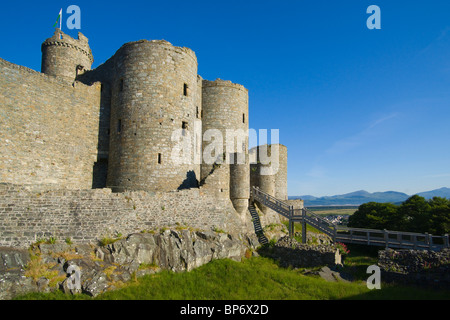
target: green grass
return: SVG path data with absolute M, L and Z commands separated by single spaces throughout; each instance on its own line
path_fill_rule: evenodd
M 322 216 L 335 216 L 342 215 L 340 216 L 347 215 L 352 216 L 358 209 L 358 207 L 308 207 L 308 209 L 317 215 Z
M 308 224 L 306 226 L 307 232 L 317 233 L 321 233 L 319 230 L 313 227 Z M 302 228 L 301 223 L 295 222 L 294 223 L 294 232 L 302 232 Z M 287 229 L 288 229 L 289 223 L 288 221 L 283 221 L 282 223 L 284 224 Z M 301 243 L 301 240 L 300 241 Z
M 365 281 L 358 280 L 351 283 L 338 282 L 340 283 L 327 282 L 319 277 L 303 275 L 302 271 L 279 267 L 276 262 L 268 258 L 260 257 L 255 257 L 238 262 L 226 259 L 214 261 L 190 272 L 176 273 L 164 271 L 154 275 L 145 276 L 123 288 L 100 295 L 95 299 L 106 300 L 323 300 L 346 299 L 449 299 L 449 292 L 427 290 L 409 287 L 398 287 L 382 284 L 382 290 L 369 290 L 366 286 Z M 60 292 L 43 294 L 39 293 L 31 293 L 17 298 L 20 299 L 43 299 L 52 300 L 75 299 L 92 299 L 85 295 L 66 295 Z M 371 258 L 357 262 L 355 257 L 353 263 L 358 264 L 372 263 Z
M 140 279 L 138 284 L 113 292 L 102 295 L 101 299 L 154 299 L 197 300 L 258 299 L 262 300 L 279 299 L 329 299 L 340 298 L 346 292 L 353 294 L 359 294 L 368 290 L 361 286 L 344 285 L 344 290 L 340 285 L 327 283 L 321 279 L 305 276 L 294 270 L 280 268 L 270 259 L 259 257 L 237 262 L 229 260 L 214 261 L 205 266 L 187 273 L 175 274 L 167 271 Z

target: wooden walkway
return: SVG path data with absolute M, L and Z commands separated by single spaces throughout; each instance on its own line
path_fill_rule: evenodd
M 351 228 L 335 225 L 311 211 L 307 209 L 294 209 L 286 203 L 260 190 L 259 188 L 253 187 L 251 191 L 252 200 L 264 205 L 278 213 L 289 220 L 289 234 L 292 238 L 294 230 L 294 222 L 302 223 L 302 241 L 306 244 L 306 223 L 329 236 L 334 242 L 351 243 L 377 246 L 381 246 L 387 248 L 420 250 L 430 250 L 437 251 L 443 248 L 449 248 L 449 235 L 440 236 L 436 236 L 426 233 L 425 234 L 385 230 L 355 228 Z

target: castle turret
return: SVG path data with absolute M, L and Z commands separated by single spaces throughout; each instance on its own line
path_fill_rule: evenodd
M 275 175 L 275 197 L 280 200 L 288 200 L 287 174 L 287 147 L 281 144 L 277 144 L 278 148 L 279 158 L 278 167 L 277 171 Z M 272 144 L 271 146 L 272 148 L 276 145 Z
M 250 153 L 250 173 L 251 187 L 255 186 L 259 188 L 264 192 L 273 196 L 280 200 L 288 200 L 287 183 L 287 147 L 281 144 L 267 144 L 250 149 L 249 155 Z M 261 206 L 264 213 L 270 212 L 270 209 L 262 205 Z
M 203 140 L 208 137 L 208 130 L 214 137 L 214 129 L 221 133 L 223 141 L 223 155 L 225 159 L 224 165 L 230 164 L 229 173 L 229 177 L 221 177 L 228 180 L 229 191 L 230 197 L 236 210 L 241 213 L 248 208 L 248 204 L 250 185 L 248 150 L 248 90 L 241 85 L 232 83 L 228 81 L 218 79 L 214 81 L 203 80 L 202 100 L 203 116 Z M 214 164 L 205 162 L 205 151 L 201 169 L 202 180 L 213 171 Z M 208 148 L 208 143 L 203 142 L 203 149 Z M 221 155 L 215 155 L 220 160 Z M 224 174 L 229 171 L 224 170 Z
M 86 37 L 82 33 L 78 32 L 78 39 L 75 39 L 63 33 L 60 29 L 56 29 L 53 36 L 43 42 L 41 47 L 42 55 L 42 59 L 41 72 L 50 75 L 62 78 L 72 82 L 76 79 L 77 75 L 81 74 L 90 69 L 93 62 L 93 56 Z
M 165 41 L 152 41 L 143 40 L 124 44 L 114 55 L 114 77 L 112 84 L 111 121 L 109 159 L 107 186 L 120 191 L 126 190 L 171 191 L 184 188 L 197 187 L 200 174 L 200 143 L 194 143 L 194 135 L 197 130 L 201 135 L 201 126 L 198 91 L 197 60 L 194 52 L 189 49 L 176 47 Z M 186 142 L 184 150 L 182 141 Z

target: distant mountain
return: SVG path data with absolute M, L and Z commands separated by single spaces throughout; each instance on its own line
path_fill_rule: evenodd
M 361 190 L 341 195 L 318 197 L 309 195 L 301 196 L 293 196 L 288 199 L 303 199 L 305 203 L 305 206 L 331 206 L 354 205 L 360 205 L 369 202 L 379 202 L 384 203 L 388 202 L 393 203 L 401 203 L 408 199 L 411 196 L 404 193 L 392 191 L 370 193 L 364 190 Z M 444 188 L 446 187 L 430 191 L 419 193 L 417 194 L 427 199 L 431 199 L 433 196 L 444 197 L 450 199 L 450 188 Z
M 450 188 L 442 187 L 444 188 L 437 189 L 430 191 L 418 193 L 417 195 L 421 196 L 427 199 L 430 199 L 434 197 L 439 197 L 446 198 L 450 199 Z

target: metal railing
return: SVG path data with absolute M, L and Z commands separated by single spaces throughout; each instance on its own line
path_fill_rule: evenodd
M 306 242 L 306 223 L 332 238 L 333 242 L 340 242 L 361 244 L 379 246 L 390 248 L 433 250 L 437 250 L 450 247 L 449 239 L 449 235 L 437 236 L 426 233 L 426 234 L 397 231 L 356 228 L 350 228 L 336 225 L 307 209 L 296 209 L 284 202 L 262 191 L 256 187 L 252 187 L 251 194 L 253 199 L 257 201 L 285 217 L 289 219 L 289 234 L 293 237 L 293 223 L 298 222 L 302 223 L 302 232 L 303 242 Z
M 378 246 L 383 246 L 387 248 L 397 248 L 419 250 L 417 249 L 434 250 L 438 250 L 444 247 L 449 247 L 449 238 L 448 234 L 441 236 L 437 236 L 426 233 L 425 234 L 398 231 L 354 228 L 338 227 L 334 240 L 338 242 L 355 243 Z
M 290 219 L 291 215 L 292 215 L 293 207 L 278 199 L 260 190 L 259 188 L 253 187 L 252 190 L 252 194 L 253 198 L 262 204 L 275 211 L 287 218 Z

